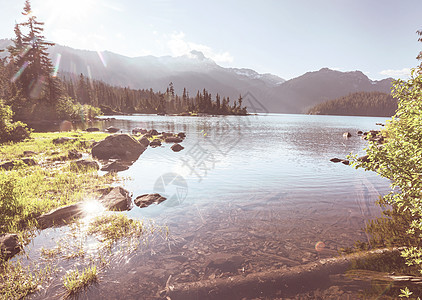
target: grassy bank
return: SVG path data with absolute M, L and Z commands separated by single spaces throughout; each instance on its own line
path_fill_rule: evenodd
M 13 160 L 18 162 L 12 170 L 0 170 L 0 208 L 2 215 L 0 222 L 0 233 L 21 231 L 35 225 L 35 218 L 41 214 L 61 206 L 77 202 L 85 198 L 96 196 L 96 191 L 108 185 L 115 179 L 111 176 L 98 176 L 96 170 L 79 170 L 70 167 L 71 160 L 68 155 L 69 151 L 76 151 L 89 154 L 92 143 L 104 139 L 108 134 L 98 133 L 68 132 L 70 133 L 32 133 L 31 138 L 22 142 L 3 144 L 0 149 L 0 163 Z M 64 143 L 56 144 L 52 141 L 60 137 L 69 137 L 75 139 Z M 30 166 L 19 162 L 24 157 L 34 159 L 36 165 Z

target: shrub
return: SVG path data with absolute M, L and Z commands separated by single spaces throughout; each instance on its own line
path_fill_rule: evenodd
M 4 104 L 4 101 L 0 99 L 0 143 L 8 142 L 11 141 L 15 142 L 23 140 L 29 137 L 30 132 L 24 123 L 20 122 L 12 122 L 13 112 L 10 106 Z

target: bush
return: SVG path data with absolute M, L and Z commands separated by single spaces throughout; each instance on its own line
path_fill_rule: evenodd
M 0 143 L 8 142 L 10 141 L 17 142 L 25 139 L 29 137 L 30 133 L 25 123 L 20 122 L 12 122 L 13 112 L 10 106 L 4 104 L 3 100 L 0 99 Z
M 100 108 L 85 104 L 84 106 L 79 103 L 75 103 L 75 100 L 70 97 L 61 97 L 58 101 L 56 105 L 56 111 L 58 118 L 63 119 L 78 121 L 84 121 L 92 119 L 101 114 L 101 110 Z

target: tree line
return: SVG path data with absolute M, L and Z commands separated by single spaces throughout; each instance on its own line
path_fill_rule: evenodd
M 397 102 L 391 95 L 380 92 L 356 92 L 340 98 L 323 102 L 315 106 L 308 111 L 309 114 L 328 115 L 339 115 L 362 116 L 372 116 L 389 117 L 394 115 L 398 107 Z

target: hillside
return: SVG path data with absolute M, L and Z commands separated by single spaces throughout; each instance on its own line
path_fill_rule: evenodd
M 365 116 L 369 116 L 392 117 L 397 109 L 397 102 L 391 95 L 378 92 L 358 92 L 333 100 L 326 101 L 315 106 L 308 111 L 309 114 L 330 115 L 342 115 Z
M 106 51 L 102 52 L 79 50 L 63 46 L 57 45 L 49 49 L 51 57 L 54 63 L 60 54 L 60 61 L 59 72 L 64 73 L 82 74 L 87 77 L 105 82 L 114 86 L 128 87 L 134 89 L 151 89 L 165 93 L 168 83 L 173 82 L 176 94 L 181 95 L 185 87 L 192 95 L 205 88 L 213 95 L 220 94 L 231 98 L 231 103 L 241 95 L 248 94 L 252 97 L 245 97 L 245 104 L 250 112 L 306 113 L 310 108 L 322 102 L 344 96 L 356 92 L 368 92 L 375 91 L 389 93 L 391 86 L 391 78 L 379 81 L 372 81 L 360 71 L 348 72 L 335 71 L 325 68 L 318 71 L 309 72 L 301 76 L 287 81 L 273 74 L 261 74 L 251 69 L 225 68 L 220 66 L 199 51 L 193 51 L 188 55 L 176 57 L 166 56 L 162 57 L 146 56 L 132 58 Z M 0 49 L 4 49 L 12 41 L 3 39 L 0 43 Z

